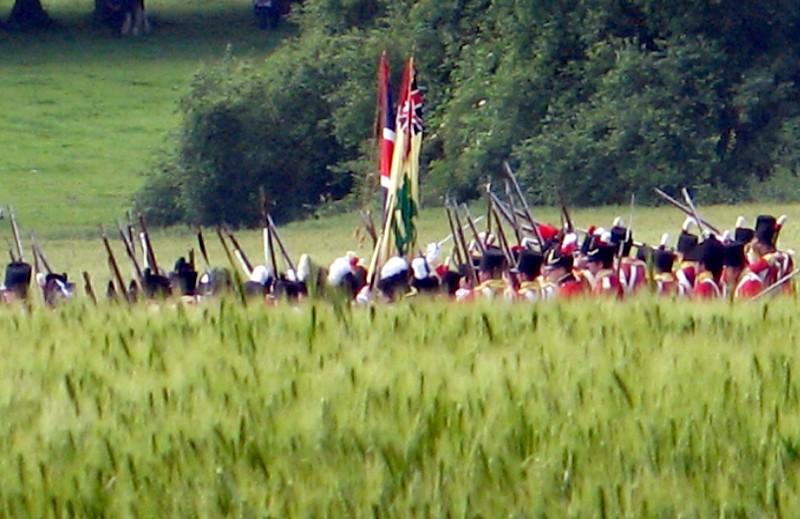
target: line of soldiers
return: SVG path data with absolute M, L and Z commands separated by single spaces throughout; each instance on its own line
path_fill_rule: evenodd
M 470 244 L 470 265 L 457 265 L 449 258 L 434 267 L 437 250 L 429 248 L 428 253 L 412 260 L 410 266 L 403 258 L 395 257 L 386 262 L 381 272 L 378 287 L 384 300 L 395 300 L 399 294 L 439 293 L 459 301 L 469 301 L 488 298 L 530 302 L 592 296 L 619 299 L 646 292 L 668 297 L 703 299 L 752 299 L 770 293 L 791 293 L 794 269 L 793 252 L 778 250 L 777 241 L 786 218 L 760 215 L 751 229 L 740 216 L 733 232 L 726 232 L 719 237 L 709 232 L 696 234 L 691 231 L 698 223 L 690 216 L 685 220 L 674 248 L 668 246 L 669 236 L 665 234 L 656 247 L 634 241 L 632 233 L 618 217 L 609 229 L 589 227 L 580 238 L 576 232 L 561 232 L 553 226 L 537 223 L 538 232 L 546 243 L 538 251 L 531 240 L 525 237 L 521 244 L 510 248 L 510 255 L 502 250 L 493 234 L 480 232 Z M 365 287 L 355 299 L 368 303 L 370 293 Z
M 142 267 L 133 254 L 133 233 L 120 232 L 136 275 L 126 284 L 104 234 L 113 278 L 106 286 L 106 298 L 129 301 L 176 297 L 190 304 L 234 290 L 238 282 L 242 296 L 273 301 L 329 296 L 341 297 L 363 304 L 379 301 L 393 301 L 410 296 L 432 296 L 464 302 L 485 298 L 532 302 L 590 296 L 622 298 L 648 291 L 660 296 L 703 299 L 752 299 L 768 292 L 792 293 L 793 253 L 777 249 L 778 236 L 787 218 L 760 215 L 751 229 L 740 216 L 733 231 L 719 237 L 709 232 L 692 233 L 698 221 L 688 216 L 672 249 L 667 234 L 656 247 L 634 241 L 633 234 L 618 217 L 609 229 L 591 227 L 579 233 L 536 222 L 537 241 L 525 236 L 515 246 L 503 248 L 503 235 L 478 231 L 465 249 L 468 260 L 458 261 L 457 246 L 454 253 L 440 262 L 443 242 L 429 244 L 425 252 L 409 259 L 397 256 L 387 259 L 371 281 L 364 261 L 352 252 L 334 260 L 328 268 L 316 266 L 308 255 L 302 255 L 296 267 L 285 252 L 285 272 L 278 274 L 274 254 L 270 265 L 252 265 L 233 235 L 217 232 L 230 259 L 230 268 L 211 267 L 201 232 L 197 234 L 206 269 L 201 273 L 196 269 L 194 253 L 178 259 L 170 272 L 159 268 L 146 231 L 141 233 Z M 34 279 L 46 304 L 52 306 L 73 298 L 77 289 L 65 273 L 53 272 L 39 247 L 33 247 L 34 266 L 24 261 L 20 252 L 7 266 L 0 301 L 28 300 Z M 279 239 L 276 228 L 265 229 L 265 251 L 273 251 L 272 238 Z M 97 302 L 88 274 L 84 273 L 86 295 Z M 237 261 L 242 274 L 235 271 Z

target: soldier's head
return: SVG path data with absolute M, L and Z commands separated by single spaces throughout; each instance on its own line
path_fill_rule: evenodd
M 692 251 L 697 247 L 699 240 L 698 236 L 690 232 L 691 227 L 695 223 L 693 218 L 689 217 L 685 219 L 676 245 L 676 250 L 681 259 L 685 261 L 692 261 L 690 258 Z
M 674 263 L 676 256 L 674 252 L 665 248 L 660 248 L 653 251 L 652 258 L 654 269 L 657 274 L 672 273 Z
M 753 240 L 755 236 L 755 232 L 753 228 L 747 227 L 747 223 L 745 218 L 742 215 L 737 218 L 734 234 L 733 240 L 740 243 L 745 244 L 749 243 Z
M 746 265 L 746 260 L 744 247 L 745 243 L 735 242 L 724 244 L 723 267 L 724 265 L 723 276 L 723 281 L 729 284 L 735 284 Z
M 610 230 L 609 243 L 615 246 L 617 252 L 623 257 L 629 256 L 633 243 L 633 236 L 632 231 L 622 225 L 621 220 L 618 220 Z
M 615 245 L 600 242 L 595 244 L 593 248 L 587 253 L 586 260 L 587 269 L 593 274 L 597 274 L 599 271 L 612 268 L 616 250 L 617 250 Z
M 61 302 L 72 298 L 74 294 L 74 284 L 68 281 L 68 277 L 66 273 L 60 274 L 51 273 L 44 276 L 42 288 L 45 301 L 48 306 L 55 306 Z
M 4 299 L 9 300 L 26 299 L 27 297 L 32 277 L 32 268 L 30 264 L 24 262 L 16 261 L 8 264 L 6 268 L 4 286 L 5 286 L 4 295 Z
M 196 292 L 198 274 L 194 267 L 181 256 L 176 262 L 174 271 L 170 275 L 170 283 L 178 290 L 181 295 L 193 296 Z
M 532 281 L 538 277 L 541 273 L 542 266 L 544 261 L 544 256 L 539 252 L 528 250 L 520 250 L 518 259 L 517 268 L 520 275 L 526 281 Z
M 574 259 L 572 255 L 564 252 L 559 248 L 557 247 L 550 250 L 547 255 L 545 261 L 544 274 L 547 280 L 553 282 L 557 281 L 572 271 L 574 263 Z
M 381 269 L 380 274 L 380 278 L 377 286 L 383 295 L 390 301 L 394 300 L 397 296 L 401 295 L 408 289 L 409 273 L 409 266 L 407 261 L 403 257 L 395 256 L 386 261 Z
M 496 279 L 501 279 L 507 264 L 505 256 L 499 249 L 493 248 L 487 248 L 482 255 L 479 268 L 481 280 Z
M 440 283 L 441 288 L 443 292 L 450 296 L 454 296 L 460 285 L 462 274 L 460 270 L 453 270 L 450 266 L 450 258 L 449 258 L 435 269 L 436 275 Z
M 699 265 L 699 272 L 709 271 L 715 279 L 719 279 L 721 275 L 724 265 L 724 258 L 725 250 L 724 246 L 716 237 L 711 235 L 698 246 L 700 250 Z
M 754 239 L 752 247 L 760 256 L 775 251 L 775 246 L 779 230 L 782 224 L 774 216 L 768 215 L 761 215 L 757 217 L 754 233 Z M 784 220 L 783 216 L 781 219 Z
M 171 286 L 168 278 L 154 272 L 149 268 L 145 268 L 143 272 L 143 289 L 147 298 L 159 298 L 168 297 L 171 293 Z

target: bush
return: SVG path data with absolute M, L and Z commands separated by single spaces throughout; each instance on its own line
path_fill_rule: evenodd
M 287 220 L 300 217 L 326 198 L 338 199 L 349 193 L 351 182 L 348 172 L 337 172 L 328 166 L 342 157 L 325 119 L 331 110 L 317 85 L 331 81 L 329 74 L 315 59 L 313 54 L 298 50 L 287 54 L 277 55 L 264 70 L 256 70 L 250 62 L 237 59 L 229 55 L 221 62 L 203 69 L 194 79 L 190 92 L 181 102 L 184 121 L 178 137 L 174 162 L 163 164 L 138 196 L 137 201 L 152 220 L 171 223 L 173 218 L 201 224 L 225 223 L 236 226 L 257 224 L 260 217 L 260 192 L 262 188 L 274 204 L 273 215 L 278 220 Z

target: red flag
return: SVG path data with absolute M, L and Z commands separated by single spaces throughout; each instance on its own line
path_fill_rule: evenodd
M 392 159 L 395 141 L 395 119 L 390 80 L 390 69 L 385 50 L 381 55 L 378 72 L 378 128 L 379 166 L 381 185 L 385 190 L 390 186 Z

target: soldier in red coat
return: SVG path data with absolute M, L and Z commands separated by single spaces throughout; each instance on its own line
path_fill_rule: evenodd
M 577 276 L 573 273 L 574 259 L 572 254 L 561 250 L 561 248 L 557 247 L 550 250 L 546 256 L 545 269 L 545 283 L 543 283 L 542 292 L 543 298 L 548 299 L 556 298 L 563 299 L 570 299 L 584 294 L 585 290 L 585 286 Z
M 680 262 L 675 274 L 678 285 L 678 295 L 685 297 L 691 297 L 697 274 L 697 263 L 699 250 L 697 246 L 699 240 L 698 236 L 688 231 L 694 223 L 693 218 L 687 218 L 684 222 L 681 233 L 678 238 L 676 249 Z
M 675 253 L 663 246 L 653 251 L 653 258 L 655 290 L 657 295 L 662 296 L 674 296 L 678 294 L 678 283 L 675 275 L 673 272 L 673 268 L 676 257 Z
M 629 257 L 633 243 L 633 235 L 630 229 L 623 226 L 620 219 L 612 228 L 610 232 L 610 241 L 615 247 L 615 251 L 618 256 L 619 267 L 617 271 L 620 284 L 626 295 L 634 294 L 647 286 L 647 263 L 639 258 Z
M 732 240 L 727 241 L 724 245 L 725 249 L 724 256 L 724 267 L 722 277 L 723 296 L 736 299 L 750 299 L 761 293 L 764 287 L 764 273 L 766 269 L 766 264 L 761 265 L 755 264 L 755 271 L 748 266 L 747 253 L 755 236 L 754 229 L 748 227 L 744 217 L 738 216 Z
M 593 295 L 606 296 L 620 298 L 624 295 L 624 290 L 614 269 L 614 259 L 617 249 L 616 245 L 599 242 L 587 253 L 587 276 L 591 285 L 591 291 Z
M 724 246 L 715 236 L 711 235 L 696 247 L 700 250 L 700 258 L 697 271 L 698 272 L 693 289 L 693 297 L 704 300 L 720 298 L 722 296 L 721 277 L 724 264 Z
M 794 264 L 792 254 L 777 249 L 776 244 L 780 231 L 786 220 L 785 215 L 777 219 L 769 215 L 762 215 L 757 218 L 755 233 L 755 237 L 750 247 L 750 263 L 754 270 L 761 271 L 767 270 L 764 282 L 767 287 L 776 283 L 785 276 L 794 270 Z M 789 294 L 793 292 L 791 281 L 786 281 L 781 288 L 781 292 Z
M 517 264 L 517 271 L 520 283 L 518 289 L 510 286 L 506 289 L 507 299 L 532 302 L 536 302 L 542 299 L 542 285 L 541 270 L 544 258 L 541 252 L 524 249 L 519 252 Z

